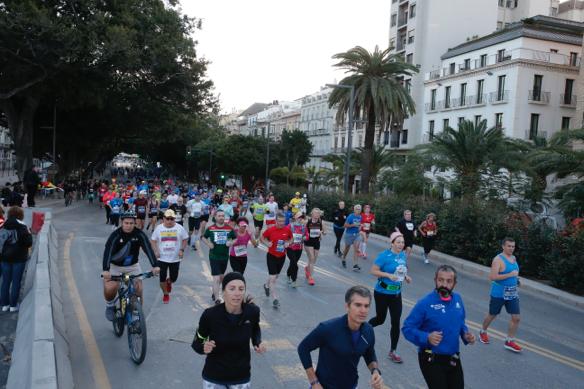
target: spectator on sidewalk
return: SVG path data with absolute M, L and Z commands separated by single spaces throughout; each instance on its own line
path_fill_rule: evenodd
M 21 286 L 21 282 L 29 255 L 29 249 L 32 245 L 32 236 L 27 226 L 23 221 L 24 217 L 24 212 L 22 208 L 18 207 L 11 207 L 8 211 L 8 217 L 3 227 L 0 231 L 0 246 L 2 250 L 0 254 L 0 259 L 2 271 L 2 283 L 0 289 L 0 304 L 3 312 L 9 311 L 14 312 L 18 311 L 18 300 Z
M 41 180 L 38 174 L 38 167 L 32 167 L 25 172 L 23 179 L 23 184 L 25 189 L 28 196 L 27 199 L 29 207 L 35 207 L 35 196 L 39 185 Z
M 19 182 L 17 182 L 13 184 L 13 189 L 10 196 L 8 200 L 8 206 L 13 207 L 13 206 L 22 207 L 24 200 L 23 192 Z
M 11 188 L 11 184 L 10 182 L 6 182 L 5 186 L 2 189 L 0 195 L 2 199 L 2 204 L 4 207 L 8 206 L 8 202 L 10 198 L 12 192 Z

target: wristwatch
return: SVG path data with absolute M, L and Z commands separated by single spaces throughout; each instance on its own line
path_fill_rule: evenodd
M 377 371 L 379 375 L 382 375 L 380 370 L 376 367 L 375 367 L 370 370 L 370 371 L 372 375 Z
M 316 380 L 310 382 L 310 386 L 311 388 L 315 385 L 320 383 L 319 382 L 318 379 L 314 379 Z

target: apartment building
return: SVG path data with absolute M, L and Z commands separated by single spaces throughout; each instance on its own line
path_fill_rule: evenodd
M 562 2 L 559 6 L 557 17 L 568 20 L 584 22 L 584 0 L 570 0 Z
M 425 74 L 441 69 L 441 57 L 449 48 L 490 34 L 498 29 L 502 29 L 507 25 L 535 15 L 550 15 L 558 13 L 559 1 L 554 0 L 420 0 L 392 0 L 390 19 L 390 45 L 393 53 L 401 54 L 406 61 L 417 66 L 420 73 L 404 81 L 417 105 L 417 113 L 405 121 L 402 127 L 393 131 L 389 147 L 409 149 L 423 141 L 422 137 L 424 130 L 423 117 L 425 85 Z M 405 143 L 403 138 L 407 134 Z
M 504 129 L 505 135 L 515 138 L 529 140 L 537 136 L 548 138 L 561 129 L 577 128 L 580 124 L 576 109 L 578 101 L 576 86 L 579 80 L 584 23 L 570 21 L 544 16 L 537 16 L 527 20 L 511 24 L 504 29 L 471 41 L 462 43 L 443 54 L 440 67 L 425 74 L 424 91 L 425 105 L 418 107 L 423 119 L 423 132 L 422 141 L 427 142 L 448 126 L 455 128 L 461 120 L 471 120 L 477 123 L 485 119 L 489 127 L 498 126 Z

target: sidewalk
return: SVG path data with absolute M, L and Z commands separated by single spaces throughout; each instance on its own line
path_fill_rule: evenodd
M 0 388 L 5 388 L 6 383 L 11 363 L 11 356 L 13 349 L 18 317 L 18 312 L 0 312 Z

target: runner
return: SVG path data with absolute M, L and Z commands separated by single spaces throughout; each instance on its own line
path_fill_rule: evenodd
M 229 256 L 229 247 L 236 236 L 231 227 L 225 224 L 225 213 L 221 210 L 217 210 L 214 217 L 215 223 L 208 228 L 201 239 L 209 248 L 209 257 L 211 272 L 213 278 L 212 291 L 212 300 L 217 304 L 221 304 L 220 295 L 220 287 L 228 264 Z
M 318 258 L 320 247 L 320 243 L 322 236 L 326 235 L 321 217 L 321 210 L 318 208 L 314 208 L 311 212 L 311 216 L 306 225 L 305 240 L 304 244 L 308 259 L 308 263 L 305 269 L 305 274 L 308 284 L 312 286 L 315 284 L 313 276 L 314 272 L 314 267 Z
M 237 190 L 233 190 L 230 199 L 230 203 L 232 207 L 233 211 L 233 216 L 232 220 L 235 221 L 238 219 L 241 212 L 242 204 L 242 202 L 240 198 Z
M 418 358 L 420 369 L 429 388 L 464 389 L 464 379 L 461 363 L 459 337 L 465 344 L 474 344 L 475 336 L 468 329 L 465 323 L 465 310 L 461 296 L 457 293 L 453 293 L 457 277 L 455 269 L 447 265 L 440 265 L 435 274 L 435 289 L 417 302 L 404 323 L 402 330 L 405 338 L 418 347 Z
M 414 240 L 417 234 L 415 223 L 412 218 L 412 212 L 409 210 L 405 210 L 403 214 L 403 218 L 396 226 L 394 231 L 399 232 L 404 236 L 406 256 L 408 261 L 413 248 Z
M 158 221 L 159 221 L 164 218 L 164 213 L 169 209 L 170 205 L 170 204 L 168 200 L 168 194 L 165 192 L 161 194 L 160 205 L 158 217 Z
M 287 270 L 287 282 L 292 288 L 297 288 L 298 262 L 302 254 L 304 238 L 305 238 L 306 228 L 304 224 L 304 215 L 299 210 L 294 216 L 293 221 L 287 226 L 291 231 L 294 239 L 286 251 L 289 262 L 289 266 Z
M 493 257 L 489 278 L 492 282 L 490 295 L 489 312 L 483 322 L 479 337 L 481 343 L 486 344 L 491 343 L 486 330 L 501 311 L 503 306 L 511 317 L 510 323 L 504 345 L 507 350 L 518 353 L 523 349 L 515 342 L 514 338 L 518 328 L 520 320 L 520 309 L 518 292 L 519 278 L 519 268 L 516 257 L 513 254 L 516 246 L 514 239 L 508 237 L 503 240 L 502 246 L 503 251 L 494 258 Z
M 223 211 L 225 215 L 225 221 L 231 225 L 235 224 L 234 223 L 234 210 L 230 202 L 230 197 L 227 195 L 223 197 L 223 203 L 218 206 L 217 209 L 219 211 Z
M 119 281 L 112 281 L 110 276 L 119 276 L 123 274 L 137 275 L 143 273 L 139 264 L 139 255 L 140 247 L 144 251 L 148 258 L 152 267 L 152 271 L 156 276 L 160 270 L 158 266 L 156 256 L 148 239 L 144 232 L 136 227 L 136 214 L 132 212 L 126 212 L 121 215 L 122 227 L 113 231 L 106 243 L 103 258 L 102 268 L 103 268 L 102 276 L 104 280 L 104 296 L 106 303 L 106 317 L 109 321 L 113 321 L 114 311 L 114 303 L 119 287 Z M 135 280 L 136 294 L 142 299 L 142 283 L 140 279 Z
M 253 237 L 248 230 L 248 220 L 244 217 L 237 218 L 237 224 L 238 228 L 235 232 L 236 238 L 233 244 L 230 248 L 230 264 L 233 271 L 244 274 L 247 264 L 247 251 L 248 243 L 251 241 L 254 247 L 258 248 L 258 242 Z
M 276 282 L 285 262 L 286 249 L 294 239 L 291 230 L 284 226 L 285 217 L 281 212 L 276 215 L 276 224 L 265 230 L 260 239 L 261 242 L 268 247 L 267 260 L 268 273 L 269 275 L 267 282 L 263 285 L 266 296 L 273 299 L 272 303 L 274 308 L 279 308 L 280 304 L 278 298 L 276 287 Z
M 151 226 L 153 231 L 157 224 L 158 212 L 160 204 L 160 202 L 157 198 L 155 194 L 150 195 L 150 200 L 148 206 L 148 212 L 149 222 L 147 227 L 146 230 L 149 230 Z
M 255 230 L 255 236 L 256 240 L 259 239 L 261 231 L 263 227 L 265 214 L 269 211 L 268 205 L 264 204 L 264 199 L 260 196 L 257 203 L 252 204 L 252 212 Z
M 139 193 L 139 197 L 133 201 L 134 208 L 137 216 L 137 228 L 144 229 L 144 225 L 147 213 L 148 201 L 145 197 L 147 192 L 143 191 Z
M 359 254 L 363 259 L 367 259 L 367 244 L 370 232 L 371 232 L 375 225 L 375 215 L 371 211 L 371 206 L 367 204 L 363 206 L 363 211 L 361 215 L 362 219 L 361 221 L 360 234 L 361 240 L 359 248 Z
M 119 193 L 115 193 L 114 198 L 109 201 L 108 205 L 110 209 L 110 220 L 112 224 L 112 229 L 115 229 L 119 227 L 120 214 L 123 210 L 123 202 L 119 195 Z
M 274 201 L 274 196 L 270 194 L 268 198 L 269 200 L 266 204 L 268 209 L 267 213 L 265 215 L 264 219 L 265 223 L 268 228 L 276 224 L 276 215 L 279 209 L 278 206 L 277 202 Z
M 206 226 L 209 220 L 209 218 L 211 211 L 211 199 L 209 199 L 207 191 L 205 191 L 201 200 L 203 204 L 203 213 L 202 211 L 200 230 L 199 237 L 203 235 L 206 229 Z
M 296 192 L 295 195 L 295 197 L 290 200 L 289 205 L 290 208 L 292 213 L 295 214 L 301 211 L 300 206 L 300 205 L 302 201 L 300 192 Z
M 424 221 L 419 225 L 418 230 L 422 237 L 424 252 L 424 263 L 429 265 L 429 260 L 428 256 L 434 246 L 434 242 L 438 232 L 436 221 L 436 215 L 433 213 L 429 213 Z
M 338 206 L 333 215 L 333 230 L 335 234 L 336 240 L 334 249 L 334 253 L 340 257 L 342 256 L 341 243 L 342 237 L 345 231 L 345 222 L 347 215 L 344 201 L 339 201 Z
M 352 245 L 353 247 L 353 271 L 359 272 L 361 268 L 358 263 L 358 257 L 360 238 L 359 231 L 361 223 L 361 205 L 357 204 L 353 208 L 354 212 L 349 215 L 346 219 L 344 227 L 345 227 L 345 246 L 342 257 L 342 264 L 343 268 L 347 268 L 346 261 L 346 257 Z
M 176 215 L 176 223 L 182 226 L 184 226 L 184 219 L 188 217 L 187 215 L 186 217 L 187 211 L 187 209 L 185 205 L 184 206 L 184 201 L 182 197 L 179 197 L 179 198 L 176 204 L 171 205 L 169 209 L 174 211 Z
M 300 211 L 305 215 L 307 215 L 307 210 L 308 204 L 307 195 L 305 194 L 303 194 L 300 205 Z
M 391 327 L 390 332 L 391 342 L 389 356 L 390 360 L 395 363 L 402 363 L 402 358 L 397 354 L 396 350 L 399 339 L 400 331 L 400 320 L 402 312 L 402 281 L 411 282 L 411 277 L 407 275 L 407 267 L 406 256 L 403 250 L 405 244 L 402 234 L 395 232 L 390 235 L 390 249 L 380 253 L 371 268 L 371 274 L 377 277 L 377 281 L 375 286 L 374 295 L 376 310 L 376 316 L 369 320 L 369 324 L 375 327 L 384 323 L 389 309 L 391 321 Z
M 284 214 L 285 218 L 285 224 L 286 226 L 289 225 L 293 217 L 293 213 L 289 210 L 289 207 L 286 203 L 283 207 L 282 212 Z
M 298 353 L 312 389 L 335 388 L 357 389 L 359 376 L 357 369 L 361 356 L 364 359 L 371 373 L 370 386 L 375 389 L 380 389 L 384 387 L 375 352 L 375 336 L 373 328 L 366 322 L 371 302 L 371 294 L 368 288 L 361 286 L 353 286 L 345 293 L 345 307 L 347 314 L 321 323 L 309 334 L 302 340 L 298 347 Z M 315 371 L 310 353 L 317 349 L 319 350 L 318 363 Z
M 176 223 L 176 215 L 174 211 L 170 209 L 165 212 L 164 216 L 163 223 L 157 226 L 151 236 L 151 243 L 158 260 L 158 265 L 160 268 L 160 286 L 163 293 L 163 303 L 168 304 L 170 300 L 170 294 L 172 290 L 172 284 L 177 281 L 179 273 L 180 262 L 184 256 L 185 247 L 187 246 L 188 235 L 184 228 L 180 224 Z
M 187 210 L 189 214 L 188 220 L 189 238 L 189 243 L 193 249 L 193 250 L 197 250 L 196 242 L 199 238 L 199 232 L 201 224 L 201 220 L 203 212 L 203 207 L 204 205 L 201 199 L 199 194 L 195 194 L 193 199 L 189 200 L 186 205 Z
M 115 196 L 113 191 L 107 190 L 102 197 L 102 203 L 105 209 L 106 215 L 106 224 L 110 224 L 111 222 L 110 216 L 111 214 L 111 208 L 109 204 L 109 201 L 113 199 Z

